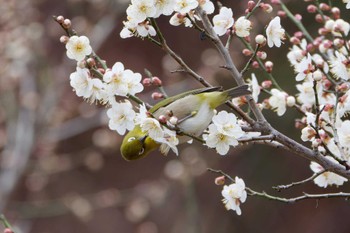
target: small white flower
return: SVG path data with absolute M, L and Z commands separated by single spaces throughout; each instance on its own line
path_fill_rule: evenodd
M 304 82 L 301 84 L 297 84 L 296 86 L 299 92 L 297 99 L 299 103 L 301 103 L 303 106 L 310 107 L 315 103 L 315 93 L 313 87 L 313 82 L 307 81 L 308 82 Z
M 312 141 L 314 140 L 316 135 L 316 131 L 311 127 L 309 126 L 307 126 L 303 128 L 301 132 L 302 133 L 301 138 L 304 142 L 307 141 Z
M 85 68 L 83 69 L 82 69 L 78 67 L 77 68 L 76 72 L 72 73 L 70 76 L 70 84 L 73 88 L 77 96 L 85 98 L 89 98 L 92 94 L 93 83 L 89 74 L 89 70 Z
M 131 70 L 125 70 L 123 75 L 126 78 L 126 82 L 128 90 L 127 89 L 128 94 L 133 95 L 134 95 L 143 91 L 144 88 L 141 82 L 142 77 L 141 74 L 132 72 Z
M 349 80 L 350 76 L 350 68 L 349 68 L 343 63 L 345 62 L 349 61 L 348 60 L 343 54 L 337 51 L 335 52 L 335 56 L 331 56 L 330 59 L 331 73 L 332 71 L 333 75 L 344 80 Z
M 190 12 L 191 10 L 195 9 L 198 5 L 199 4 L 197 0 L 175 0 L 174 10 L 182 14 L 186 14 Z
M 140 126 L 143 132 L 147 132 L 149 137 L 156 141 L 162 141 L 164 136 L 164 132 L 163 129 L 158 120 L 155 119 L 150 117 L 146 117 L 141 123 Z
M 134 120 L 135 125 L 140 125 L 145 119 L 149 117 L 147 113 L 148 113 L 148 111 L 145 105 L 146 104 L 140 104 L 139 107 L 139 111 L 140 112 L 136 113 L 136 116 Z
M 199 2 L 199 4 L 203 10 L 204 10 L 206 14 L 212 14 L 214 12 L 215 8 L 213 2 L 210 0 L 198 0 Z
M 349 120 L 345 120 L 345 122 L 344 120 L 338 128 L 337 126 L 337 130 L 340 144 L 341 144 L 341 146 L 348 148 L 350 148 L 350 122 Z
M 127 100 L 124 102 L 119 103 L 117 102 L 113 103 L 110 109 L 107 110 L 107 115 L 109 118 L 109 128 L 118 132 L 118 134 L 123 135 L 125 134 L 126 130 L 132 130 L 134 127 L 134 121 L 135 115 L 136 115 L 134 111 L 131 103 Z
M 175 0 L 156 0 L 155 6 L 157 10 L 156 12 L 157 12 L 154 17 L 155 18 L 159 17 L 161 15 L 165 15 L 167 16 L 172 14 L 174 10 L 175 2 Z
M 236 116 L 232 113 L 228 113 L 227 111 L 220 111 L 219 113 L 212 118 L 213 123 L 217 128 L 218 131 L 223 134 L 231 137 L 240 138 L 244 133 L 240 126 L 238 125 Z
M 232 210 L 236 211 L 237 215 L 241 215 L 241 213 L 240 204 L 245 202 L 247 198 L 247 193 L 245 190 L 245 184 L 243 180 L 238 177 L 235 177 L 235 183 L 228 186 L 226 184 L 223 188 L 222 193 L 223 198 L 224 196 L 223 203 L 224 203 L 227 210 Z
M 176 132 L 168 129 L 169 128 L 164 128 L 164 134 L 163 138 L 158 142 L 162 143 L 160 147 L 160 150 L 162 154 L 167 155 L 170 149 L 177 155 L 178 155 L 178 150 L 176 146 L 179 144 L 179 140 L 177 137 Z
M 284 92 L 280 91 L 277 89 L 272 89 L 271 92 L 272 96 L 269 99 L 269 103 L 271 106 L 273 110 L 277 111 L 277 115 L 280 116 L 281 116 L 285 113 L 286 109 L 286 100 L 287 94 Z
M 281 26 L 280 21 L 280 17 L 276 16 L 275 18 L 271 20 L 266 30 L 267 42 L 269 47 L 273 47 L 275 45 L 276 47 L 280 47 L 281 45 L 281 40 L 285 39 L 284 38 L 285 31 Z
M 243 16 L 239 18 L 236 21 L 234 26 L 236 35 L 240 37 L 246 37 L 250 35 L 250 31 L 252 27 L 252 25 L 251 21 L 250 21 Z
M 224 35 L 227 31 L 227 30 L 233 26 L 234 22 L 232 9 L 226 7 L 222 7 L 220 10 L 219 14 L 214 16 L 213 19 L 213 23 L 214 27 L 213 28 L 216 34 L 217 34 L 220 36 Z
M 174 26 L 178 26 L 184 24 L 186 28 L 187 27 L 192 27 L 192 23 L 190 19 L 188 19 L 185 15 L 178 13 L 176 13 L 170 18 L 169 23 Z
M 140 37 L 155 36 L 156 34 L 156 32 L 153 26 L 149 24 L 149 22 L 148 21 L 144 21 L 140 23 L 136 23 L 135 21 L 124 21 L 124 27 L 120 33 L 120 37 L 124 39 L 127 38 L 129 38 L 135 35 Z
M 104 75 L 103 78 L 104 82 L 108 84 L 106 88 L 106 90 L 116 95 L 125 96 L 127 95 L 128 91 L 127 79 L 125 78 L 124 73 L 124 65 L 120 62 L 116 62 L 113 66 L 111 70 L 107 70 Z
M 337 19 L 334 23 L 332 30 L 332 34 L 335 36 L 343 37 L 342 36 L 343 33 L 346 37 L 348 35 L 350 28 L 350 24 L 342 19 Z
M 310 54 L 308 54 L 306 58 L 305 56 L 300 62 L 300 63 L 295 64 L 295 71 L 297 74 L 296 78 L 295 76 L 296 81 L 301 81 L 305 79 L 309 74 L 311 74 L 312 63 L 312 59 Z
M 86 36 L 74 36 L 70 37 L 66 45 L 67 52 L 66 53 L 69 58 L 78 61 L 78 62 L 83 60 L 86 56 L 91 54 L 92 50 L 89 40 Z
M 254 73 L 252 73 L 251 76 L 250 84 L 252 92 L 252 96 L 255 102 L 258 102 L 258 97 L 261 91 L 261 89 L 258 82 L 256 77 Z
M 208 128 L 208 134 L 204 134 L 203 137 L 206 141 L 206 145 L 210 148 L 215 148 L 217 152 L 221 155 L 224 155 L 228 153 L 230 145 L 231 146 L 235 146 L 239 145 L 237 139 L 231 136 L 226 135 L 218 131 L 217 127 L 213 124 L 210 124 Z
M 339 186 L 344 184 L 343 183 L 348 181 L 347 179 L 332 172 L 325 172 L 318 176 L 314 179 L 314 183 L 320 187 L 326 188 L 328 186 L 335 185 Z M 322 166 L 315 162 L 311 162 L 310 167 L 313 172 L 316 173 L 323 171 L 324 171 L 324 168 Z M 338 163 L 333 157 L 327 156 L 325 157 L 332 162 L 337 163 Z
M 128 16 L 134 21 L 137 23 L 140 23 L 144 21 L 148 17 L 154 17 L 156 13 L 155 2 L 154 0 L 131 0 L 131 4 L 132 2 L 131 6 L 130 4 L 126 11 Z

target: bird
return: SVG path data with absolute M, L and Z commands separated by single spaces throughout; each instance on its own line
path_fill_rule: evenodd
M 220 87 L 209 87 L 192 90 L 164 99 L 149 109 L 150 114 L 157 119 L 161 116 L 165 116 L 169 119 L 170 115 L 175 116 L 178 120 L 176 126 L 179 132 L 183 132 L 188 135 L 199 136 L 205 131 L 211 122 L 212 118 L 215 114 L 215 109 L 233 98 L 245 95 L 251 94 L 251 92 L 248 85 L 243 85 L 222 91 Z M 128 161 L 136 160 L 146 157 L 151 152 L 160 147 L 160 144 L 147 135 L 147 133 L 142 131 L 140 125 L 137 125 L 125 135 L 120 148 L 121 154 L 124 159 Z M 181 143 L 189 140 L 180 140 Z M 187 136 L 180 136 L 185 138 Z

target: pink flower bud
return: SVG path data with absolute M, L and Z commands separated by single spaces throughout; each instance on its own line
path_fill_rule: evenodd
M 295 128 L 298 129 L 302 129 L 306 126 L 298 119 L 296 120 L 295 121 Z
M 257 55 L 260 59 L 265 60 L 267 57 L 267 53 L 263 51 L 259 51 L 258 50 Z
M 264 65 L 265 65 L 265 68 L 268 73 L 271 73 L 273 68 L 273 63 L 270 61 L 266 61 Z
M 61 15 L 56 17 L 56 20 L 59 24 L 63 24 L 64 20 L 64 17 Z
M 103 74 L 107 71 L 106 70 L 102 68 L 98 68 L 97 70 L 102 74 Z
M 269 89 L 272 85 L 272 81 L 268 80 L 266 80 L 261 83 L 262 88 L 267 89 Z
M 4 233 L 15 233 L 9 228 L 5 228 L 4 231 Z
M 282 18 L 285 18 L 286 17 L 286 13 L 283 11 L 279 10 L 277 13 L 278 16 Z
M 252 67 L 256 69 L 259 68 L 259 63 L 257 61 L 253 61 L 252 63 Z
M 316 22 L 321 23 L 323 23 L 324 22 L 323 17 L 319 14 L 318 13 L 315 17 Z
M 340 9 L 337 7 L 333 7 L 331 10 L 331 11 L 333 15 L 334 19 L 339 19 L 340 17 Z
M 273 10 L 272 6 L 270 4 L 262 3 L 261 2 L 260 7 L 267 13 L 271 13 Z
M 153 84 L 157 86 L 162 86 L 162 82 L 158 77 L 154 76 L 154 78 L 153 76 L 151 80 L 152 84 Z
M 339 86 L 338 86 L 337 90 L 343 92 L 347 92 L 345 91 L 349 90 L 349 84 L 345 83 L 343 83 Z
M 145 78 L 142 80 L 142 84 L 147 87 L 147 86 L 151 86 L 151 82 L 152 83 L 150 78 Z
M 166 116 L 162 115 L 161 114 L 158 118 L 158 121 L 163 124 L 164 124 L 168 121 L 167 120 Z
M 271 3 L 274 4 L 279 5 L 280 4 L 280 0 L 271 0 Z
M 328 4 L 324 3 L 320 3 L 320 5 L 319 6 L 322 11 L 329 11 L 330 10 L 330 6 Z
M 60 37 L 60 42 L 64 44 L 65 44 L 69 41 L 69 37 L 64 35 Z
M 302 20 L 302 16 L 299 14 L 295 14 L 295 16 L 294 16 L 297 21 L 301 21 Z
M 303 34 L 301 31 L 298 31 L 294 33 L 294 36 L 299 39 L 302 39 L 304 35 Z
M 157 92 L 153 92 L 151 96 L 153 98 L 151 99 L 158 100 L 164 98 L 164 95 L 161 93 Z
M 298 39 L 298 38 L 293 36 L 293 37 L 290 38 L 290 42 L 294 45 L 296 45 L 300 44 L 300 39 Z
M 312 5 L 308 5 L 307 7 L 307 11 L 310 13 L 315 13 L 317 11 L 317 7 L 316 6 L 311 4 Z
M 226 180 L 225 176 L 219 176 L 221 177 L 216 177 L 215 180 L 215 184 L 218 185 L 224 185 L 225 183 L 225 178 Z
M 306 49 L 308 52 L 312 52 L 314 49 L 314 45 L 312 44 L 307 44 Z
M 71 26 L 71 20 L 69 19 L 64 19 L 64 23 L 63 21 L 62 25 L 65 29 L 69 29 Z
M 89 67 L 95 67 L 96 66 L 96 62 L 95 59 L 90 57 L 91 58 L 86 59 L 88 60 L 86 61 Z
M 327 79 L 325 79 L 324 81 L 323 79 L 322 85 L 323 83 L 323 87 L 327 90 L 329 90 L 332 85 L 332 82 Z
M 318 34 L 321 35 L 327 35 L 329 31 L 327 29 L 323 28 L 319 28 L 318 30 Z
M 242 52 L 243 55 L 247 56 L 251 56 L 253 52 L 248 49 L 243 49 Z
M 257 4 L 253 1 L 248 1 L 247 5 L 249 6 L 247 8 L 250 13 L 256 5 Z

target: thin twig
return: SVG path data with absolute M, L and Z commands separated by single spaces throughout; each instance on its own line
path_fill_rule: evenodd
M 304 184 L 315 179 L 317 177 L 325 172 L 327 172 L 323 170 L 323 171 L 315 173 L 311 176 L 303 180 L 295 182 L 293 182 L 289 184 L 285 185 L 281 185 L 273 186 L 272 188 L 278 191 L 280 191 L 284 189 L 286 189 L 299 185 Z

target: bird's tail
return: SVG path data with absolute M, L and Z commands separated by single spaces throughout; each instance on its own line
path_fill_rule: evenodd
M 249 85 L 244 85 L 236 87 L 223 91 L 226 93 L 227 93 L 227 99 L 233 98 L 245 95 L 251 94 L 251 91 L 249 89 Z

